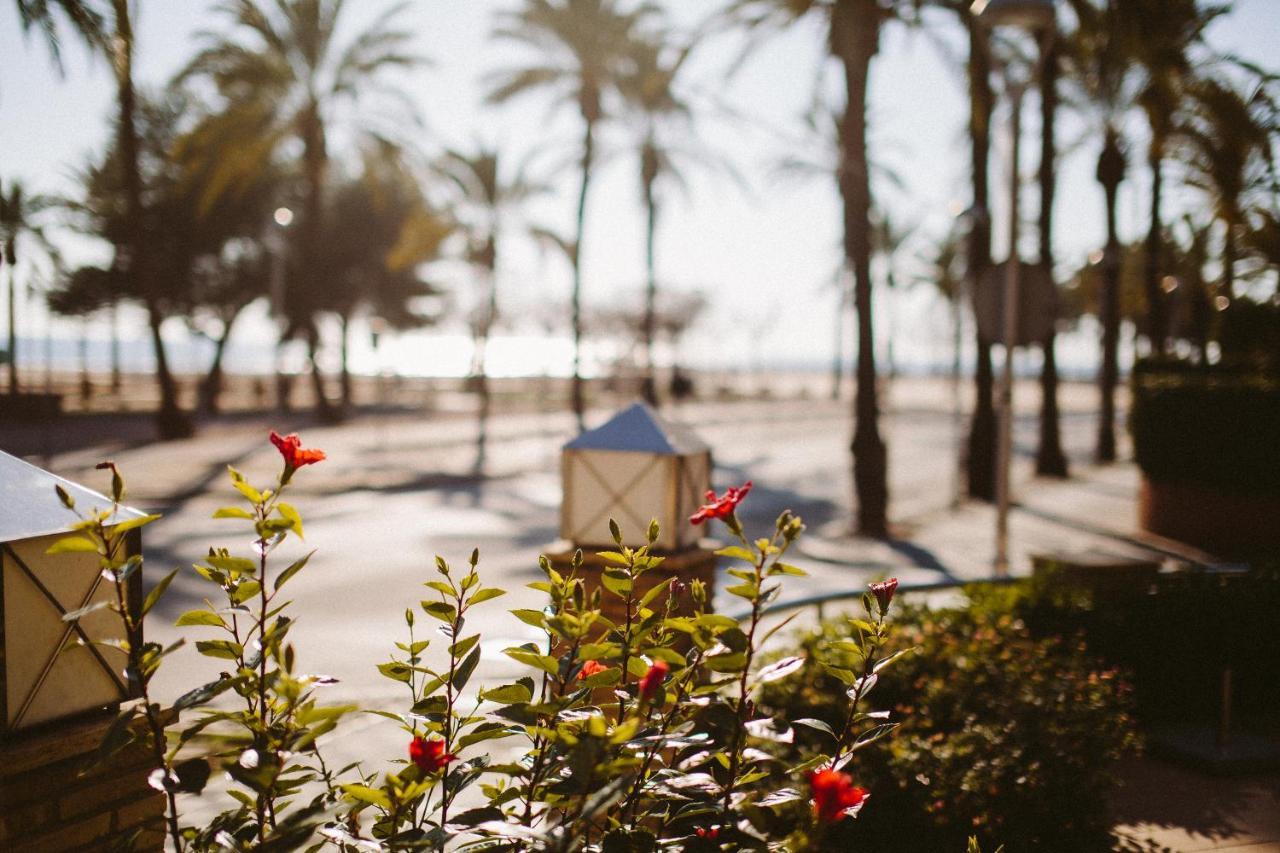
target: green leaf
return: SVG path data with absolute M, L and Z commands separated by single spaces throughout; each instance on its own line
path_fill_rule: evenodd
M 448 623 L 452 623 L 456 617 L 456 610 L 454 606 L 446 602 L 438 601 L 422 601 L 421 606 L 426 613 L 441 621 Z
M 503 653 L 515 660 L 553 675 L 557 675 L 559 666 L 557 658 L 518 648 L 505 649 Z
M 75 505 L 74 498 L 61 485 L 55 484 L 55 491 L 61 503 L 68 509 L 74 509 Z
M 480 588 L 470 598 L 469 603 L 473 605 L 499 597 L 506 594 L 504 590 L 497 588 Z
M 481 700 L 503 704 L 528 703 L 532 698 L 532 692 L 526 685 L 517 683 L 486 690 L 482 689 L 480 695 Z
M 150 514 L 142 516 L 128 519 L 110 526 L 114 534 L 121 534 L 144 526 L 161 518 L 160 514 Z
M 506 737 L 513 733 L 506 723 L 488 722 L 480 725 L 458 739 L 454 747 L 459 750 L 484 741 Z
M 397 661 L 380 664 L 377 667 L 381 674 L 390 679 L 400 682 L 409 683 L 412 678 L 414 671 L 412 667 L 405 663 Z
M 217 614 L 207 610 L 193 609 L 182 614 L 174 624 L 179 627 L 203 625 L 203 626 L 226 627 L 225 621 Z
M 356 802 L 379 807 L 388 810 L 392 808 L 391 802 L 387 794 L 383 791 L 359 784 L 343 784 L 339 786 L 348 798 Z
M 754 554 L 746 549 L 739 546 L 729 546 L 715 551 L 716 555 L 741 560 L 754 565 L 758 555 Z
M 275 581 L 273 589 L 277 591 L 296 574 L 304 568 L 315 551 L 313 550 L 293 563 L 280 574 Z
M 536 628 L 545 629 L 546 625 L 546 614 L 539 610 L 527 609 L 514 609 L 509 612 L 522 622 Z
M 175 569 L 162 578 L 146 597 L 143 603 L 140 615 L 145 616 L 162 597 L 174 578 L 177 574 L 179 570 Z
M 457 668 L 451 681 L 453 688 L 459 691 L 464 688 L 471 675 L 474 671 L 480 659 L 481 651 L 480 647 L 476 646 Z
M 205 557 L 205 561 L 209 566 L 234 575 L 255 573 L 257 569 L 257 563 L 250 558 L 238 557 L 222 554 L 211 554 Z
M 232 602 L 240 604 L 259 594 L 261 590 L 261 584 L 255 580 L 250 580 L 239 584 L 231 595 Z
M 290 504 L 283 502 L 276 503 L 276 510 L 289 524 L 289 529 L 293 530 L 300 539 L 304 538 L 302 519 L 300 513 Z
M 792 576 L 807 576 L 808 574 L 805 570 L 790 564 L 778 562 L 771 565 L 766 572 L 767 576 L 785 575 Z
M 227 506 L 216 509 L 212 516 L 215 519 L 223 519 L 228 518 L 252 520 L 256 517 L 251 512 L 243 508 L 234 506 Z
M 237 660 L 243 653 L 243 648 L 240 644 L 226 640 L 209 640 L 207 641 L 197 641 L 196 648 L 200 653 L 210 657 L 232 660 Z
M 254 488 L 237 472 L 232 468 L 231 471 L 233 486 L 247 499 L 254 504 L 261 504 L 264 498 L 261 492 Z
M 460 658 L 466 655 L 476 644 L 480 638 L 480 634 L 475 634 L 464 638 L 451 645 L 448 652 L 455 658 Z
M 64 553 L 97 553 L 97 546 L 93 540 L 83 536 L 69 536 L 61 539 L 51 545 L 46 551 L 46 555 L 54 555 Z
M 743 598 L 749 601 L 754 600 L 760 590 L 753 580 L 752 582 L 735 585 L 726 588 L 725 591 L 736 596 Z
M 793 726 L 803 726 L 824 732 L 829 735 L 836 740 L 836 734 L 829 724 L 821 720 L 813 718 L 802 718 L 791 721 Z
M 676 577 L 672 576 L 657 584 L 644 594 L 640 601 L 640 607 L 646 607 L 669 588 Z
M 601 574 L 601 581 L 604 587 L 614 594 L 623 597 L 629 596 L 633 588 L 633 581 L 630 575 L 624 570 L 607 566 Z

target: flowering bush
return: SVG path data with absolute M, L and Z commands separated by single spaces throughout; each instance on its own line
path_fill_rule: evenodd
M 1114 761 L 1135 745 L 1131 695 L 1123 681 L 1089 655 L 1078 641 L 1032 635 L 1010 610 L 1007 590 L 973 590 L 969 606 L 934 610 L 908 605 L 897 611 L 890 648 L 915 650 L 880 681 L 878 700 L 903 720 L 894 737 L 860 754 L 857 779 L 874 792 L 873 804 L 849 835 L 861 852 L 959 850 L 974 833 L 990 847 L 1000 840 L 1017 840 L 1017 849 L 1076 851 L 1111 849 L 1107 798 L 1116 786 Z M 841 683 L 820 665 L 808 664 L 787 685 L 767 686 L 757 701 L 763 711 L 781 717 L 805 713 L 836 727 L 846 711 L 838 698 Z M 848 619 L 833 619 L 801 637 L 796 648 L 780 653 L 806 655 L 839 642 L 849 632 Z M 803 730 L 789 747 L 792 762 L 826 751 L 826 738 Z
M 159 601 L 175 575 L 164 577 L 135 613 L 121 595 L 115 608 L 127 627 L 128 676 L 139 698 L 122 709 L 102 749 L 106 754 L 134 738 L 150 739 L 156 759 L 151 783 L 168 797 L 165 831 L 174 850 L 277 850 L 331 846 L 344 850 L 502 850 L 507 851 L 838 850 L 847 825 L 869 801 L 851 759 L 895 727 L 886 713 L 865 710 L 866 697 L 901 652 L 883 655 L 895 582 L 873 585 L 863 598 L 866 619 L 808 655 L 840 686 L 839 719 L 775 719 L 756 710 L 760 689 L 793 676 L 810 662 L 798 654 L 760 665 L 761 648 L 782 625 L 762 627 L 763 610 L 778 596 L 782 577 L 804 573 L 783 560 L 805 525 L 785 511 L 768 537 L 748 539 L 734 512 L 751 485 L 715 496 L 690 521 L 721 520 L 737 542 L 717 553 L 735 563 L 728 592 L 751 604 L 744 623 L 709 611 L 706 586 L 670 579 L 648 588 L 637 581 L 665 559 L 650 549 L 660 531 L 651 522 L 645 547 L 626 548 L 616 524 L 610 523 L 619 549 L 598 555 L 608 564 L 595 583 L 584 576 L 580 551 L 566 573 L 541 558 L 543 608 L 510 611 L 542 634 L 542 640 L 504 650 L 529 673 L 509 684 L 468 690 L 481 656 L 480 634 L 468 629 L 479 608 L 505 592 L 481 583 L 477 551 L 460 568 L 437 556 L 427 599 L 403 613 L 407 639 L 378 671 L 406 689 L 402 708 L 373 710 L 403 726 L 406 750 L 381 774 L 325 765 L 321 741 L 354 707 L 321 705 L 315 690 L 333 679 L 297 673 L 287 605 L 280 590 L 307 566 L 309 554 L 281 569 L 273 556 L 281 544 L 304 531 L 300 512 L 284 499 L 297 470 L 325 459 L 322 451 L 303 449 L 299 437 L 271 434 L 284 463 L 273 485 L 260 489 L 233 468 L 229 479 L 242 501 L 213 513 L 253 529 L 248 554 L 213 547 L 193 570 L 218 593 L 205 608 L 184 612 L 176 624 L 208 632 L 194 643 L 199 653 L 225 662 L 226 671 L 162 709 L 148 685 L 163 658 L 178 649 L 141 641 L 141 617 Z M 111 525 L 125 486 L 113 467 L 113 508 L 88 514 L 56 549 L 97 551 L 108 579 L 121 586 L 142 560 L 124 557 L 124 530 L 155 519 Z M 216 768 L 227 775 L 232 806 L 202 827 L 182 824 L 181 797 L 200 794 Z M 447 640 L 447 666 L 426 666 L 416 623 L 425 616 Z M 797 731 L 802 726 L 822 736 L 820 750 L 791 765 L 781 759 Z M 600 607 L 605 595 L 620 600 L 622 617 L 611 621 Z

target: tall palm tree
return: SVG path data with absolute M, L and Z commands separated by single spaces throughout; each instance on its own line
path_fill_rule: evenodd
M 966 75 L 969 97 L 970 179 L 972 188 L 967 253 L 967 278 L 972 294 L 991 266 L 990 163 L 991 123 L 995 105 L 995 93 L 991 83 L 991 60 L 984 42 L 985 36 L 966 2 L 949 0 L 949 7 L 960 16 L 966 29 L 969 50 L 966 65 Z M 996 420 L 994 406 L 994 371 L 992 357 L 992 344 L 975 325 L 975 401 L 965 454 L 967 492 L 969 497 L 987 501 L 995 501 Z
M 646 283 L 642 333 L 645 352 L 645 372 L 642 388 L 643 397 L 652 405 L 658 404 L 653 350 L 656 324 L 657 280 L 655 248 L 659 208 L 658 189 L 660 181 L 683 181 L 675 161 L 678 156 L 693 153 L 687 148 L 677 148 L 667 128 L 685 138 L 691 134 L 692 114 L 690 106 L 678 93 L 676 83 L 698 40 L 692 39 L 679 48 L 666 45 L 667 35 L 636 41 L 634 56 L 636 66 L 632 75 L 624 81 L 623 91 L 640 120 L 641 131 L 639 147 L 640 183 L 646 214 Z
M 1147 236 L 1143 284 L 1147 303 L 1147 332 L 1153 351 L 1164 351 L 1169 344 L 1168 309 L 1161 282 L 1164 272 L 1161 265 L 1164 226 L 1161 214 L 1163 179 L 1163 164 L 1178 115 L 1194 73 L 1194 48 L 1202 44 L 1205 30 L 1215 19 L 1229 11 L 1229 5 L 1222 3 L 1205 5 L 1201 0 L 1131 0 L 1118 6 L 1121 30 L 1128 42 L 1128 51 L 1142 68 L 1144 80 L 1137 100 L 1147 119 L 1150 135 L 1147 151 L 1147 164 L 1151 177 L 1150 218 Z
M 17 270 L 20 246 L 29 243 L 49 256 L 57 257 L 38 219 L 43 212 L 53 205 L 53 200 L 45 196 L 28 194 L 22 182 L 14 180 L 9 182 L 7 191 L 0 184 L 0 272 L 7 272 L 8 368 L 8 391 L 11 396 L 19 393 L 19 368 L 18 363 L 16 293 L 18 289 Z
M 571 324 L 574 343 L 572 391 L 572 407 L 580 427 L 584 424 L 585 399 L 581 371 L 582 317 L 581 304 L 582 282 L 581 256 L 589 186 L 596 159 L 596 130 L 606 116 L 605 97 L 617 92 L 619 81 L 628 73 L 634 61 L 631 49 L 644 22 L 655 14 L 655 8 L 645 3 L 625 12 L 619 0 L 526 0 L 518 10 L 502 14 L 493 32 L 496 38 L 530 46 L 542 55 L 532 64 L 500 72 L 487 98 L 493 103 L 502 103 L 519 96 L 546 90 L 555 100 L 556 105 L 573 104 L 582 119 L 582 142 L 579 162 L 581 178 L 578 195 L 571 260 L 573 279 L 571 298 Z
M 215 152 L 227 149 L 210 141 L 238 141 L 238 157 L 221 156 L 216 165 L 222 178 L 213 187 L 234 186 L 261 172 L 289 140 L 302 144 L 302 213 L 291 260 L 286 299 L 286 337 L 304 337 L 310 349 L 313 381 L 320 414 L 333 415 L 316 360 L 320 337 L 315 315 L 321 310 L 319 288 L 310 287 L 326 274 L 321 263 L 330 127 L 336 109 L 376 96 L 394 100 L 400 117 L 417 118 L 399 90 L 384 81 L 386 70 L 415 68 L 425 60 L 408 50 L 413 34 L 392 25 L 406 4 L 392 6 L 343 46 L 336 38 L 346 0 L 222 0 L 215 9 L 232 22 L 228 33 L 202 32 L 205 45 L 179 76 L 179 80 L 203 78 L 213 82 L 224 102 L 223 109 L 199 125 L 190 136 L 191 149 Z M 374 128 L 394 135 L 393 128 Z
M 1191 86 L 1187 115 L 1176 131 L 1180 156 L 1186 168 L 1188 183 L 1205 193 L 1210 202 L 1214 217 L 1222 227 L 1222 273 L 1220 294 L 1232 300 L 1242 235 L 1246 228 L 1251 199 L 1255 196 L 1274 194 L 1277 185 L 1274 140 L 1280 131 L 1280 108 L 1264 86 L 1258 84 L 1247 93 L 1224 79 L 1210 77 L 1195 81 Z
M 1046 45 L 1041 70 L 1040 90 L 1041 96 L 1041 154 L 1038 175 L 1040 195 L 1039 224 L 1039 263 L 1056 287 L 1054 272 L 1055 262 L 1052 239 L 1053 227 L 1053 208 L 1056 186 L 1056 120 L 1058 104 L 1057 84 L 1059 72 L 1059 55 L 1056 43 L 1051 42 Z M 1036 456 L 1036 474 L 1043 476 L 1064 477 L 1068 476 L 1068 462 L 1061 445 L 1061 438 L 1055 344 L 1056 335 L 1054 326 L 1050 323 L 1048 335 L 1042 343 L 1043 359 L 1041 374 L 1042 399 L 1038 448 Z
M 869 71 L 878 50 L 882 25 L 911 4 L 889 0 L 737 0 L 729 8 L 749 28 L 786 26 L 810 14 L 823 17 L 828 55 L 841 65 L 846 102 L 839 124 L 840 160 L 838 183 L 843 204 L 842 231 L 844 252 L 854 276 L 854 302 L 858 320 L 857 377 L 854 406 L 855 428 L 852 444 L 857 532 L 878 538 L 888 535 L 887 507 L 888 503 L 887 451 L 878 427 L 879 408 L 874 350 L 871 266 L 872 246 L 870 174 L 867 143 L 867 104 Z
M 1084 98 L 1088 110 L 1098 122 L 1103 142 L 1094 175 L 1103 189 L 1105 201 L 1106 240 L 1101 261 L 1101 293 L 1099 303 L 1099 317 L 1102 328 L 1102 351 L 1099 378 L 1100 401 L 1099 424 L 1095 455 L 1098 462 L 1114 461 L 1116 454 L 1115 425 L 1115 390 L 1119 379 L 1118 356 L 1120 329 L 1120 297 L 1121 247 L 1117 231 L 1117 200 L 1119 186 L 1126 176 L 1127 156 L 1122 142 L 1121 121 L 1134 102 L 1134 74 L 1127 39 L 1121 27 L 1121 3 L 1117 0 L 1069 0 L 1077 18 L 1077 27 L 1064 43 L 1064 56 L 1070 78 Z
M 25 36 L 33 28 L 37 28 L 42 32 L 56 68 L 60 74 L 64 71 L 58 28 L 59 15 L 69 23 L 72 28 L 93 51 L 105 49 L 104 20 L 96 2 L 84 0 L 16 0 L 20 23 Z
M 481 144 L 469 152 L 448 149 L 436 162 L 435 169 L 445 177 L 456 191 L 452 206 L 467 235 L 466 259 L 483 275 L 485 302 L 474 326 L 475 332 L 474 351 L 471 372 L 476 381 L 479 398 L 479 421 L 483 433 L 491 408 L 491 393 L 486 364 L 489 339 L 499 315 L 497 268 L 500 236 L 506 222 L 524 201 L 546 189 L 529 177 L 524 163 L 511 176 L 505 173 L 506 157 L 501 157 L 497 149 Z

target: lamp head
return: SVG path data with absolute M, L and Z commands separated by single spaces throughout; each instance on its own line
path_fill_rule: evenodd
M 1056 26 L 1055 0 L 974 0 L 969 9 L 981 24 L 989 28 L 1000 26 L 1014 26 L 1031 32 L 1052 31 Z

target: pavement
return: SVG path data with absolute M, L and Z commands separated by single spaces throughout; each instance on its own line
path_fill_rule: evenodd
M 211 519 L 215 508 L 235 501 L 224 467 L 232 463 L 258 484 L 269 482 L 278 468 L 277 452 L 265 441 L 267 429 L 301 429 L 304 446 L 325 448 L 328 461 L 297 473 L 291 501 L 304 514 L 308 547 L 319 551 L 290 588 L 301 669 L 338 677 L 326 700 L 393 709 L 405 705 L 404 687 L 379 676 L 373 664 L 387 660 L 396 640 L 406 640 L 402 612 L 421 598 L 437 553 L 459 564 L 478 546 L 483 582 L 510 591 L 485 614 L 482 661 L 470 689 L 511 678 L 520 671 L 500 650 L 532 638 L 529 628 L 504 612 L 513 607 L 541 607 L 540 595 L 524 586 L 539 577 L 537 555 L 558 545 L 559 446 L 573 434 L 573 419 L 560 412 L 511 413 L 491 418 L 483 447 L 477 444 L 475 421 L 463 410 L 366 415 L 332 427 L 246 415 L 209 424 L 194 439 L 152 444 L 128 429 L 108 430 L 30 458 L 85 485 L 106 487 L 94 464 L 109 455 L 127 475 L 131 503 L 165 517 L 144 532 L 148 576 L 156 579 L 175 566 L 188 566 L 214 544 L 247 550 L 249 535 L 234 521 Z M 810 527 L 794 559 L 810 576 L 790 579 L 782 599 L 861 589 L 867 581 L 887 574 L 922 583 L 990 577 L 995 515 L 990 505 L 956 500 L 957 423 L 943 384 L 899 379 L 887 396 L 882 428 L 889 446 L 893 538 L 873 541 L 851 536 L 850 402 L 819 399 L 697 403 L 674 408 L 667 415 L 692 425 L 714 448 L 718 489 L 752 479 L 756 487 L 741 513 L 748 530 L 769 530 L 778 511 L 791 508 Z M 1071 480 L 1035 479 L 1031 459 L 1036 440 L 1035 391 L 1020 387 L 1015 429 L 1014 508 L 1009 522 L 1013 573 L 1028 574 L 1031 554 L 1046 551 L 1093 551 L 1166 560 L 1207 560 L 1205 555 L 1136 532 L 1137 470 L 1126 462 L 1098 468 L 1088 463 L 1096 421 L 1091 388 L 1067 385 L 1063 393 L 1063 445 L 1073 464 Z M 1143 759 L 1119 771 L 1138 794 L 1119 803 L 1117 831 L 1128 851 L 1280 850 L 1280 779 L 1208 782 L 1193 774 Z M 357 715 L 328 740 L 325 759 L 334 767 L 371 753 L 399 757 L 402 737 L 394 723 L 373 715 Z M 151 618 L 150 636 L 165 643 L 179 636 L 172 620 L 204 600 L 203 580 L 183 571 Z M 163 699 L 217 674 L 217 662 L 183 650 L 163 667 L 155 686 Z M 1201 807 L 1165 809 L 1179 791 Z M 0 450 L 27 443 L 0 432 Z M 1206 785 L 1215 793 L 1213 810 L 1204 805 Z M 717 606 L 732 611 L 733 601 L 720 598 Z M 608 416 L 593 411 L 589 426 Z

